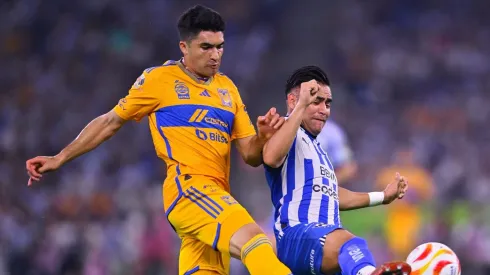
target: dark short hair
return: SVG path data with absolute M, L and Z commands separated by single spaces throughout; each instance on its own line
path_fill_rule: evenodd
M 191 40 L 197 36 L 201 31 L 224 32 L 225 30 L 225 23 L 220 14 L 217 12 L 207 7 L 200 5 L 196 5 L 185 12 L 181 15 L 178 21 L 178 28 L 180 39 L 183 41 L 187 41 Z
M 294 71 L 291 76 L 287 79 L 285 90 L 285 94 L 287 95 L 295 88 L 300 86 L 302 82 L 307 82 L 311 80 L 315 80 L 321 84 L 330 86 L 330 82 L 325 72 L 320 68 L 316 66 L 304 66 Z

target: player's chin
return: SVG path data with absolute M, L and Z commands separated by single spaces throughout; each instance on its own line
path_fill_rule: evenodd
M 213 76 L 218 73 L 219 69 L 219 65 L 213 65 L 215 66 L 210 66 L 206 67 L 206 75 L 209 77 Z
M 313 119 L 312 124 L 313 127 L 312 127 L 314 131 L 318 131 L 316 132 L 320 133 L 322 129 L 325 124 L 325 120 Z

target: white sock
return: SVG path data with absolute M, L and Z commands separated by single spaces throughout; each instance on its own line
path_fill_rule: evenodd
M 375 267 L 373 266 L 365 266 L 365 267 L 358 271 L 357 274 L 358 275 L 371 275 L 372 273 L 375 269 Z

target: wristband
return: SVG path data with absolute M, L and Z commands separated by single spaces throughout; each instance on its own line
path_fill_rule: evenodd
M 369 206 L 375 206 L 380 205 L 383 203 L 384 199 L 384 192 L 369 192 L 368 194 L 370 199 Z

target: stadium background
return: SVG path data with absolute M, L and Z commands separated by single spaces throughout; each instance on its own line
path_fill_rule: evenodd
M 386 184 L 384 174 L 393 169 L 404 169 L 412 187 L 407 202 L 342 215 L 345 226 L 368 239 L 378 261 L 405 256 L 407 250 L 424 241 L 438 241 L 450 245 L 461 257 L 464 274 L 490 274 L 490 210 L 487 201 L 490 191 L 490 22 L 486 0 L 343 1 L 218 0 L 200 2 L 219 10 L 227 21 L 226 44 L 222 70 L 235 81 L 253 119 L 275 105 L 284 113 L 284 81 L 290 72 L 301 65 L 314 64 L 322 66 L 331 77 L 334 99 L 333 118 L 345 129 L 359 167 L 356 178 L 344 185 L 354 190 L 369 191 Z M 84 0 L 3 0 L 0 5 L 0 148 L 0 274 L 85 274 L 176 274 L 178 241 L 163 215 L 161 203 L 161 183 L 165 176 L 164 164 L 156 158 L 146 123 L 130 123 L 108 142 L 91 153 L 44 177 L 42 183 L 30 188 L 26 186 L 25 160 L 36 155 L 53 155 L 75 137 L 88 121 L 113 107 L 144 69 L 180 57 L 175 26 L 178 15 L 197 1 L 164 0 L 118 1 Z M 233 193 L 264 228 L 270 228 L 271 206 L 262 168 L 249 168 L 233 152 L 231 185 Z M 234 261 L 232 275 L 248 274 Z M 395 213 L 399 220 L 385 221 Z

